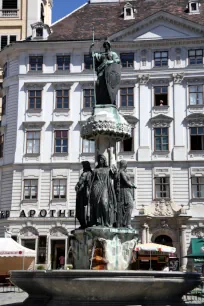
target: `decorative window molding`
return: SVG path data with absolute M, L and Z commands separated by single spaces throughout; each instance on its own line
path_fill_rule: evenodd
M 200 10 L 199 7 L 200 5 L 199 0 L 189 0 L 188 3 L 188 13 L 191 14 L 200 14 Z
M 162 114 L 159 115 L 154 117 L 149 120 L 153 128 L 162 127 L 170 127 L 170 125 L 173 120 L 174 119 L 170 117 Z
M 46 84 L 47 84 L 46 82 L 36 83 L 26 83 L 28 82 L 24 83 L 24 86 L 26 90 L 43 90 Z
M 198 238 L 204 238 L 204 227 L 197 227 L 193 229 L 191 233 L 192 235 L 197 237 Z
M 170 176 L 170 169 L 168 168 L 154 168 L 154 177 L 164 177 L 168 176 L 166 177 Z
M 133 129 L 135 126 L 139 121 L 139 119 L 134 116 L 130 115 L 123 115 L 124 117 L 127 121 L 132 127 Z
M 92 82 L 80 82 L 81 88 L 84 89 L 90 89 L 88 88 L 93 89 L 94 87 L 94 83 Z
M 190 127 L 203 127 L 204 125 L 204 114 L 199 114 L 195 113 L 197 114 L 191 114 L 186 117 L 185 120 L 187 122 L 187 126 Z
M 42 126 L 43 127 L 45 123 L 44 121 L 33 122 L 29 121 L 31 122 L 27 121 L 29 122 L 23 122 L 23 126 L 24 130 L 42 130 Z
M 191 168 L 191 176 L 199 176 L 197 177 L 201 176 L 204 176 L 204 168 Z
M 51 121 L 51 123 L 55 130 L 56 129 L 68 129 L 68 131 L 73 123 L 73 121 Z
M 121 80 L 120 86 L 121 88 L 126 87 L 135 87 L 136 81 L 136 79 L 130 79 L 126 80 Z
M 154 86 L 169 86 L 169 84 L 171 80 L 166 78 L 153 78 L 155 79 L 150 79 L 151 85 Z
M 60 82 L 56 83 L 52 83 L 52 87 L 53 86 L 55 90 L 61 90 L 65 89 L 63 90 L 69 89 L 71 88 L 74 83 L 75 82 L 65 82 L 61 83 Z
M 52 32 L 51 27 L 50 29 L 49 25 L 45 24 L 42 22 L 37 22 L 31 25 L 32 31 L 32 40 L 46 40 Z

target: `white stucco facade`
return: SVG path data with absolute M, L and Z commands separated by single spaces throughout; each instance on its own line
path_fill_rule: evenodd
M 80 174 L 82 161 L 89 160 L 94 168 L 95 153 L 83 153 L 80 135 L 81 124 L 91 115 L 91 109 L 84 107 L 84 89 L 93 88 L 93 71 L 84 69 L 84 54 L 88 53 L 90 42 L 45 42 L 31 41 L 18 43 L 4 50 L 0 55 L 1 65 L 7 62 L 8 72 L 3 83 L 2 96 L 6 96 L 6 111 L 1 123 L 1 135 L 4 135 L 3 156 L 0 160 L 0 211 L 10 211 L 9 218 L 0 218 L 0 236 L 4 235 L 5 225 L 19 240 L 34 239 L 38 248 L 39 236 L 47 236 L 46 263 L 49 268 L 51 264 L 52 240 L 66 240 L 66 257 L 69 241 L 68 237 L 75 226 L 74 212 L 75 208 L 75 187 Z M 192 127 L 204 127 L 204 102 L 194 105 L 190 103 L 189 86 L 204 86 L 204 74 L 203 65 L 189 65 L 189 50 L 203 50 L 203 29 L 194 24 L 166 14 L 156 14 L 135 27 L 128 28 L 110 38 L 113 42 L 112 49 L 118 53 L 134 53 L 133 68 L 123 68 L 121 88 L 133 88 L 134 96 L 134 106 L 121 107 L 121 96 L 119 91 L 117 102 L 120 111 L 133 126 L 134 140 L 130 151 L 122 149 L 122 144 L 117 147 L 117 160 L 128 159 L 128 170 L 137 187 L 135 194 L 135 204 L 132 225 L 139 230 L 141 242 L 153 241 L 159 236 L 168 235 L 177 249 L 177 253 L 181 266 L 186 266 L 188 260 L 183 258 L 190 249 L 191 238 L 204 231 L 204 197 L 194 198 L 192 192 L 192 177 L 204 177 L 204 149 L 192 150 L 190 132 Z M 68 153 L 56 154 L 54 150 L 54 133 L 59 130 L 68 130 Z M 26 135 L 27 131 L 36 131 L 40 133 L 40 151 L 36 154 L 27 154 Z M 157 204 L 162 202 L 162 197 L 156 197 L 156 178 L 167 178 L 169 186 L 169 195 L 165 197 L 165 205 L 157 212 Z M 168 129 L 168 150 L 157 150 L 155 133 L 158 128 Z M 56 90 L 69 89 L 69 109 L 56 109 Z M 30 90 L 42 91 L 41 108 L 33 111 L 28 108 L 28 94 Z M 53 180 L 66 180 L 66 198 L 53 200 Z M 37 180 L 37 199 L 32 200 L 25 199 L 24 180 Z M 155 105 L 155 87 L 167 87 L 167 105 Z M 58 55 L 70 55 L 70 71 L 57 71 L 56 59 Z M 29 56 L 43 56 L 43 71 L 30 71 Z M 155 67 L 154 56 L 155 52 L 168 52 L 168 65 L 163 67 Z M 96 42 L 95 47 L 96 51 L 102 49 L 102 43 Z

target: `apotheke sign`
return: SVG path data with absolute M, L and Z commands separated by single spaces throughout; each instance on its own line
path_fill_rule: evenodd
M 22 218 L 69 218 L 69 217 L 73 218 L 75 216 L 73 210 L 47 210 L 43 209 L 39 211 L 34 210 L 30 210 L 27 212 L 24 210 L 20 211 L 20 213 L 19 217 Z M 10 217 L 10 211 L 0 211 L 0 219 L 6 219 Z

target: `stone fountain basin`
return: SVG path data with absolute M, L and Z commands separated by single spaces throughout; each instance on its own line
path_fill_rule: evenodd
M 175 303 L 180 303 L 183 296 L 193 289 L 198 286 L 201 281 L 200 274 L 194 273 L 168 272 L 146 271 L 103 271 L 81 270 L 70 270 L 66 271 L 60 270 L 55 271 L 11 271 L 11 281 L 17 286 L 29 294 L 29 298 L 23 303 L 26 305 L 47 305 L 51 306 L 68 305 L 142 305 L 151 305 L 150 301 L 156 303 L 155 305 L 166 305 L 167 300 L 169 305 L 176 305 Z

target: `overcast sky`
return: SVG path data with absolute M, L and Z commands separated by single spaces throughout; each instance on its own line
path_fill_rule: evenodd
M 53 22 L 58 21 L 56 20 L 60 19 L 68 14 L 79 7 L 83 4 L 89 1 L 87 0 L 54 0 L 53 15 Z

